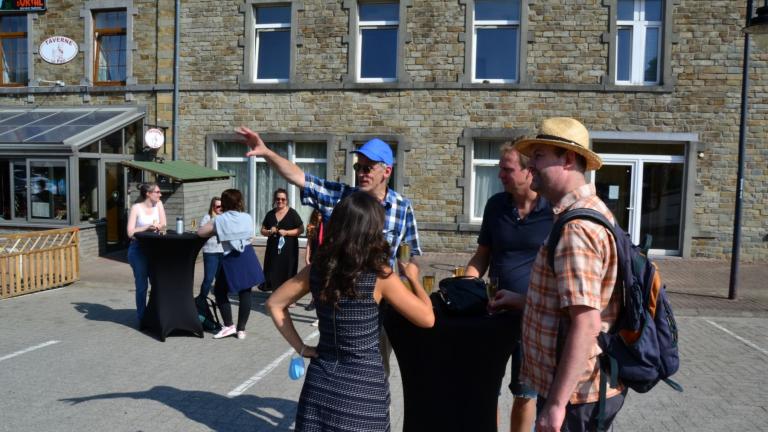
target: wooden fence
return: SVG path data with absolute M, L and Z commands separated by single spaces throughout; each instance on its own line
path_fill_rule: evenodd
M 60 229 L 5 235 L 0 236 L 0 298 L 7 298 L 57 287 L 79 280 L 79 228 L 64 228 Z

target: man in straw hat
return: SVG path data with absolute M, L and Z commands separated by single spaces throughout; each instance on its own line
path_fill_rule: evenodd
M 600 372 L 597 356 L 600 352 L 596 337 L 601 330 L 606 331 L 615 321 L 618 311 L 618 298 L 611 298 L 617 277 L 617 252 L 613 235 L 600 224 L 582 219 L 567 222 L 555 250 L 554 271 L 549 267 L 547 246 L 540 248 L 533 266 L 523 319 L 522 337 L 523 349 L 523 377 L 538 393 L 536 431 L 593 431 L 597 422 Z M 596 196 L 594 185 L 586 182 L 585 171 L 599 169 L 602 164 L 600 157 L 590 149 L 589 132 L 579 121 L 571 118 L 551 118 L 543 121 L 536 137 L 519 141 L 516 147 L 519 152 L 530 157 L 529 168 L 533 177 L 531 187 L 550 201 L 556 218 L 568 210 L 579 208 L 594 208 L 614 223 L 614 217 L 603 201 Z M 606 427 L 610 425 L 624 402 L 625 392 L 621 387 L 608 389 L 605 409 Z

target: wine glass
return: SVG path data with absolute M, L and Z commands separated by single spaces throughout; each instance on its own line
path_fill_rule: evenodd
M 398 249 L 398 258 L 401 262 L 405 263 L 406 262 L 410 259 L 411 252 L 409 244 L 401 243 Z
M 498 290 L 498 277 L 492 276 L 494 277 L 490 277 L 485 285 L 486 287 L 486 292 L 489 302 L 493 301 L 495 297 Z
M 463 277 L 465 274 L 465 268 L 460 266 L 456 266 L 453 271 L 453 276 L 456 277 Z

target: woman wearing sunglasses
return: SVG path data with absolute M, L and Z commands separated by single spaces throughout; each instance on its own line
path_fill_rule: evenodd
M 211 289 L 213 281 L 220 267 L 220 262 L 223 255 L 223 248 L 217 237 L 214 236 L 209 238 L 202 249 L 203 253 L 204 275 L 200 290 L 199 298 L 205 299 L 208 295 Z M 222 213 L 221 197 L 214 196 L 211 200 L 208 212 L 202 218 L 199 225 L 204 226 L 213 220 Z
M 267 237 L 267 243 L 265 252 L 264 269 L 266 280 L 264 289 L 268 291 L 274 290 L 296 274 L 298 269 L 298 259 L 299 253 L 298 238 L 304 231 L 303 221 L 297 212 L 288 206 L 286 189 L 278 188 L 273 194 L 273 208 L 264 217 L 260 231 L 262 235 Z

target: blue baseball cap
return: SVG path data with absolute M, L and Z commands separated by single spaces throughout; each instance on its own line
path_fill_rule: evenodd
M 372 161 L 377 162 L 381 162 L 389 166 L 393 165 L 394 160 L 391 148 L 386 142 L 378 138 L 373 138 L 365 143 L 358 149 L 351 153 L 358 153 L 362 154 Z

